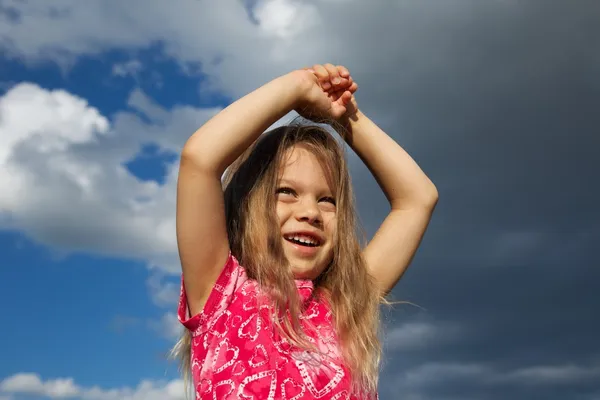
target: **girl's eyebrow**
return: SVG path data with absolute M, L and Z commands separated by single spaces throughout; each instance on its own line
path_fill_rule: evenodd
M 295 181 L 283 178 L 279 180 L 278 183 L 281 184 L 298 185 Z

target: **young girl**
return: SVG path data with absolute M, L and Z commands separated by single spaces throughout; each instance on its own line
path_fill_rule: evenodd
M 328 64 L 291 72 L 272 81 L 230 105 L 195 132 L 182 150 L 177 195 L 177 237 L 183 273 L 179 318 L 187 330 L 175 350 L 183 360 L 184 374 L 192 377 L 196 399 L 353 399 L 376 398 L 380 348 L 378 333 L 380 303 L 406 270 L 423 236 L 438 198 L 436 188 L 408 154 L 359 110 L 354 95 L 358 87 L 345 67 Z M 392 208 L 377 233 L 364 249 L 359 245 L 350 179 L 342 149 L 333 136 L 318 124 L 282 126 L 262 135 L 264 130 L 292 110 L 313 121 L 329 121 L 344 127 L 344 139 L 366 164 L 379 183 Z

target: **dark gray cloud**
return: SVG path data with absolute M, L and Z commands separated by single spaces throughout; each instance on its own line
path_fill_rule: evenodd
M 390 5 L 389 20 L 378 6 L 377 15 L 369 15 L 369 6 L 364 6 L 366 24 L 379 29 L 360 33 L 360 26 L 350 27 L 349 37 L 371 42 L 372 53 L 364 54 L 364 67 L 358 64 L 359 100 L 375 118 L 381 114 L 384 128 L 416 158 L 440 189 L 440 202 L 418 256 L 393 294 L 396 299 L 417 302 L 425 311 L 403 304 L 390 313 L 389 331 L 424 319 L 434 334 L 421 333 L 426 343 L 415 347 L 394 345 L 395 341 L 408 340 L 409 331 L 390 337 L 382 381 L 382 398 L 429 399 L 595 399 L 600 394 L 600 332 L 599 257 L 595 247 L 600 237 L 600 212 L 597 204 L 600 163 L 597 159 L 600 127 L 600 4 L 592 1 L 455 1 L 451 2 L 398 2 Z M 361 217 L 369 233 L 373 233 L 385 215 L 386 201 L 364 167 L 354 164 L 354 178 Z M 358 44 L 361 51 L 370 47 Z

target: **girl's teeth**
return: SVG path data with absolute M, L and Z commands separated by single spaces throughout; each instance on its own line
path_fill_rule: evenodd
M 293 240 L 306 244 L 317 244 L 311 239 L 305 238 L 303 237 L 295 236 L 294 235 Z

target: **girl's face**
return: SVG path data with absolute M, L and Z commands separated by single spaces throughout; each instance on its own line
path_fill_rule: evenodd
M 320 275 L 330 262 L 333 256 L 334 236 L 336 225 L 336 207 L 333 192 L 327 181 L 326 176 L 317 158 L 309 151 L 301 146 L 293 146 L 284 157 L 285 163 L 279 172 L 279 179 L 276 191 L 277 195 L 276 210 L 280 225 L 284 252 L 292 268 L 295 278 L 304 279 L 315 279 Z

